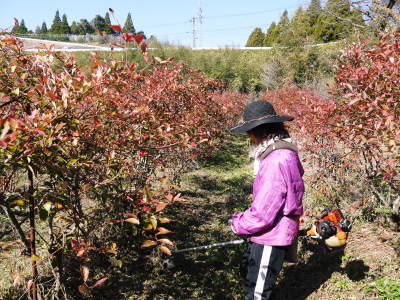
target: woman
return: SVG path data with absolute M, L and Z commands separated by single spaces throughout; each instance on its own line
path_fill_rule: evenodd
M 304 184 L 302 178 L 304 172 L 297 153 L 297 148 L 292 144 L 288 133 L 284 126 L 283 121 L 293 121 L 292 117 L 277 115 L 272 105 L 265 101 L 254 101 L 246 106 L 243 115 L 243 122 L 230 130 L 237 133 L 246 132 L 252 142 L 256 146 L 254 154 L 254 171 L 256 176 L 253 185 L 252 205 L 246 211 L 233 214 L 231 221 L 231 228 L 236 235 L 250 235 L 250 242 L 243 258 L 242 268 L 245 286 L 245 299 L 269 299 L 278 274 L 281 270 L 284 259 L 290 246 L 296 242 L 299 226 L 299 217 L 303 213 L 302 198 L 304 191 Z

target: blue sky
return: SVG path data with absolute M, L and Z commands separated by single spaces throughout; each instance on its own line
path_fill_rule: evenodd
M 27 27 L 33 30 L 44 21 L 50 27 L 57 8 L 60 12 L 60 16 L 65 13 L 70 24 L 75 20 L 78 21 L 83 18 L 90 20 L 97 14 L 104 16 L 109 7 L 113 8 L 122 26 L 125 21 L 127 13 L 131 12 L 134 24 L 137 31 L 143 30 L 147 36 L 154 35 L 160 40 L 182 45 L 191 45 L 193 39 L 191 18 L 197 14 L 200 1 L 203 9 L 203 18 L 197 46 L 209 47 L 218 46 L 243 46 L 252 30 L 258 26 L 265 30 L 272 21 L 278 21 L 283 11 L 288 9 L 290 17 L 298 7 L 307 5 L 310 0 L 250 0 L 246 1 L 238 0 L 159 0 L 130 1 L 116 0 L 111 1 L 99 0 L 95 1 L 75 0 L 16 0 L 12 1 L 0 0 L 0 28 L 5 28 L 13 24 L 13 18 L 24 19 Z

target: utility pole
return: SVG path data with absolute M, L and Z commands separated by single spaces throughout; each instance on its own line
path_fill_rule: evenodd
M 197 16 L 198 23 L 197 24 L 197 32 L 198 46 L 201 47 L 202 45 L 202 31 L 203 17 L 202 0 L 199 0 L 199 2 Z
M 198 9 L 196 15 L 191 18 L 190 23 L 192 23 L 192 39 L 193 39 L 192 43 L 192 47 L 194 48 L 198 46 L 201 46 L 201 26 L 203 22 L 203 13 L 202 4 L 201 0 L 199 2 Z
M 192 40 L 193 38 L 192 44 L 192 48 L 195 48 L 196 46 L 197 35 L 196 26 L 196 17 L 191 17 L 193 18 L 189 21 L 192 23 Z

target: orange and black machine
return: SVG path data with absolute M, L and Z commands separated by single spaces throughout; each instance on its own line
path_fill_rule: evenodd
M 346 245 L 348 234 L 351 230 L 351 222 L 347 219 L 345 219 L 340 209 L 333 209 L 328 207 L 317 213 L 315 222 L 308 228 L 300 230 L 299 235 L 304 236 L 310 238 L 322 240 L 328 248 L 333 248 L 342 247 Z

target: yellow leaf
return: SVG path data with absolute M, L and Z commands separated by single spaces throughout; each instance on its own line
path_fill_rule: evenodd
M 153 246 L 157 245 L 157 242 L 156 242 L 152 240 L 146 240 L 146 241 L 142 243 L 141 248 L 144 248 Z
M 39 261 L 40 259 L 40 257 L 36 255 L 32 255 L 31 258 L 32 261 Z
M 14 201 L 10 204 L 15 204 L 19 206 L 24 206 L 25 201 L 23 200 L 25 199 L 19 199 Z
M 153 229 L 156 229 L 157 227 L 157 220 L 155 216 L 151 216 L 149 219 L 149 221 L 151 224 Z
M 168 255 L 172 255 L 172 254 L 170 250 L 171 249 L 169 249 L 165 246 L 159 246 L 159 249 L 164 253 Z
M 134 217 L 130 218 L 129 218 L 124 221 L 134 224 L 140 224 L 139 220 L 136 218 L 132 218 Z
M 144 195 L 143 200 L 144 202 L 148 202 L 152 200 L 152 198 L 149 188 L 146 186 L 144 189 Z
M 162 223 L 168 223 L 172 221 L 173 220 L 169 220 L 171 219 L 165 217 L 161 217 L 160 219 L 159 217 L 159 222 Z

